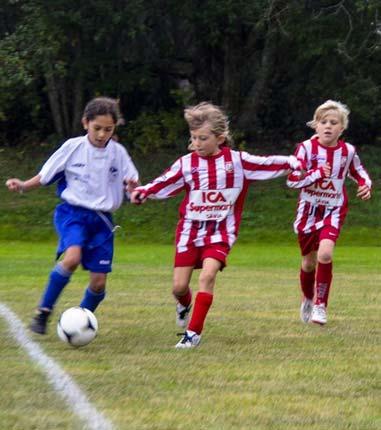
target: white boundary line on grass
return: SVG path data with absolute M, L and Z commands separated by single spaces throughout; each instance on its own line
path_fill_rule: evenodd
M 50 384 L 54 387 L 55 391 L 64 399 L 72 411 L 80 418 L 84 421 L 87 429 L 92 430 L 113 430 L 113 426 L 89 401 L 86 396 L 70 376 L 51 358 L 45 353 L 39 345 L 30 338 L 21 321 L 13 311 L 6 305 L 0 302 L 0 314 L 8 324 L 10 333 L 20 346 L 27 352 L 31 359 L 41 367 L 46 375 Z

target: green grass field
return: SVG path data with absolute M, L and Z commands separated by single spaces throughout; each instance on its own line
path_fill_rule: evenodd
M 381 376 L 380 275 L 381 247 L 337 246 L 335 258 L 334 277 L 327 327 L 304 325 L 299 321 L 298 250 L 296 246 L 247 245 L 238 243 L 231 254 L 228 267 L 218 277 L 214 304 L 208 316 L 201 345 L 198 349 L 186 351 L 174 350 L 177 330 L 174 321 L 174 302 L 170 295 L 172 254 L 173 250 L 169 245 L 136 245 L 119 241 L 116 247 L 114 271 L 109 280 L 108 296 L 97 312 L 100 329 L 96 340 L 85 348 L 74 349 L 59 341 L 55 333 L 55 323 L 61 310 L 78 304 L 87 280 L 86 272 L 78 271 L 61 297 L 48 335 L 44 337 L 33 336 L 47 354 L 56 361 L 74 378 L 96 408 L 108 418 L 118 430 L 236 430 L 323 429 L 377 430 L 381 428 Z M 0 428 L 8 430 L 79 430 L 85 428 L 46 381 L 45 375 L 8 334 L 7 323 L 0 316 L 0 385 Z M 55 246 L 53 242 L 31 243 L 4 240 L 0 244 L 1 275 L 0 282 L 0 301 L 12 309 L 27 326 L 52 265 Z M 195 277 L 192 288 L 198 289 Z

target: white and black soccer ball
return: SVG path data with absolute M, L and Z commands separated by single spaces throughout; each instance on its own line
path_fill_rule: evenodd
M 88 344 L 96 337 L 98 329 L 98 323 L 96 317 L 90 310 L 80 307 L 73 307 L 64 311 L 61 315 L 57 325 L 57 334 L 61 340 L 73 346 L 83 346 Z

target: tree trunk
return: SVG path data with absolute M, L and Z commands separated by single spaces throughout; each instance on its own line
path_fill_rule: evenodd
M 82 57 L 82 41 L 81 34 L 78 34 L 77 38 L 77 42 L 75 46 L 75 68 L 77 72 L 74 77 L 73 92 L 72 117 L 71 132 L 74 136 L 74 134 L 80 134 L 82 130 L 81 120 L 82 116 L 83 106 L 84 101 L 83 76 L 83 68 L 81 67 Z
M 71 132 L 70 125 L 70 119 L 69 109 L 70 105 L 68 101 L 68 98 L 66 80 L 62 79 L 61 79 L 60 92 L 61 98 L 60 96 L 61 103 L 62 115 L 64 124 L 65 136 L 67 136 L 68 137 Z
M 224 45 L 224 73 L 223 80 L 222 101 L 222 105 L 227 108 L 231 116 L 234 117 L 237 113 L 239 109 L 240 95 L 240 87 L 242 63 L 242 57 L 240 48 L 240 40 L 236 37 L 227 35 Z
M 51 71 L 45 73 L 45 78 L 50 108 L 56 133 L 61 137 L 64 137 L 65 135 L 63 120 L 60 107 L 59 92 L 57 86 L 56 81 Z
M 82 117 L 83 107 L 84 109 L 83 102 L 84 102 L 83 97 L 83 80 L 82 73 L 79 73 L 74 83 L 74 98 L 72 107 L 73 111 L 71 131 L 73 135 L 81 133 L 82 129 L 81 121 Z
M 263 49 L 260 63 L 253 83 L 248 93 L 244 99 L 238 121 L 237 123 L 239 128 L 243 129 L 250 133 L 253 133 L 257 127 L 259 109 L 266 98 L 266 93 L 268 81 L 272 74 L 274 56 L 276 49 L 276 30 L 270 24 L 265 39 L 265 45 Z

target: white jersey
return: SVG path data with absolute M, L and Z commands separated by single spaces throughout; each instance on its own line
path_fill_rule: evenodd
M 300 162 L 293 156 L 274 156 L 264 157 L 251 155 L 246 152 L 236 151 L 224 146 L 220 153 L 214 156 L 203 157 L 194 152 L 180 158 L 161 176 L 144 186 L 136 188 L 145 191 L 148 197 L 159 199 L 171 197 L 185 190 L 185 196 L 180 206 L 180 219 L 177 227 L 176 236 L 177 251 L 184 252 L 191 246 L 201 247 L 213 243 L 224 243 L 231 247 L 235 241 L 238 233 L 244 201 L 250 181 L 274 178 L 287 174 L 292 169 L 300 166 Z
M 347 176 L 354 180 L 359 186 L 364 185 L 371 187 L 372 184 L 368 174 L 361 163 L 354 146 L 341 140 L 335 147 L 327 147 L 320 144 L 317 138 L 304 141 L 298 147 L 295 154 L 304 164 L 307 171 L 303 176 L 298 172 L 294 172 L 289 175 L 287 183 L 288 187 L 301 189 L 298 203 L 297 214 L 294 225 L 295 233 L 310 233 L 323 227 L 329 225 L 339 230 L 344 222 L 348 208 L 348 202 L 345 185 L 345 180 Z M 324 178 L 323 167 L 327 162 L 331 165 L 331 174 L 329 178 Z
M 91 144 L 86 135 L 67 140 L 46 162 L 39 173 L 41 184 L 46 185 L 60 178 L 64 181 L 60 197 L 65 201 L 73 205 L 104 212 L 113 212 L 121 206 L 124 198 L 124 181 L 131 180 L 138 181 L 138 172 L 126 150 L 122 145 L 112 140 L 109 141 L 105 148 L 98 148 Z

